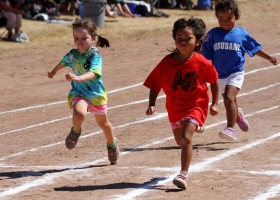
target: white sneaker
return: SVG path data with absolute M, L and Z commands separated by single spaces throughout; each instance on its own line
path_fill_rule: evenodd
M 236 141 L 237 139 L 236 133 L 235 133 L 234 129 L 230 127 L 226 127 L 224 130 L 219 132 L 219 137 L 223 139 L 225 139 L 229 141 Z
M 177 186 L 177 187 L 182 189 L 186 189 L 187 185 L 187 182 L 188 176 L 184 176 L 183 174 L 180 174 L 176 176 L 173 180 L 173 184 Z

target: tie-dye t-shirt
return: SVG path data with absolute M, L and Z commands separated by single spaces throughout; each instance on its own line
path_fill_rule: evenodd
M 93 106 L 99 106 L 107 104 L 107 91 L 104 85 L 102 77 L 102 58 L 97 48 L 93 46 L 87 53 L 81 54 L 77 49 L 73 49 L 63 57 L 63 58 L 59 63 L 63 65 L 71 68 L 74 74 L 78 76 L 86 73 L 91 72 L 95 73 L 96 77 L 94 80 L 90 80 L 82 82 L 71 81 L 72 88 L 68 95 L 68 103 L 71 109 L 72 107 L 72 100 L 76 97 L 80 97 L 84 98 L 90 102 Z

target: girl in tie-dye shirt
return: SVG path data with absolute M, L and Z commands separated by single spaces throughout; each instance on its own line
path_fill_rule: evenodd
M 102 58 L 96 46 L 105 47 L 109 47 L 109 41 L 105 38 L 102 37 L 97 34 L 97 28 L 94 22 L 90 19 L 76 19 L 72 25 L 74 42 L 77 48 L 69 51 L 51 72 L 48 72 L 48 77 L 53 78 L 58 71 L 66 67 L 70 67 L 72 69 L 72 73 L 65 74 L 66 79 L 71 82 L 72 89 L 70 91 L 68 97 L 68 104 L 73 110 L 73 126 L 65 141 L 66 147 L 70 150 L 75 147 L 81 134 L 81 127 L 86 115 L 88 111 L 94 113 L 97 124 L 102 128 L 107 142 L 108 156 L 109 161 L 114 164 L 118 161 L 119 151 L 117 144 L 117 139 L 113 136 L 112 126 L 107 117 L 107 92 L 104 86 L 102 76 Z

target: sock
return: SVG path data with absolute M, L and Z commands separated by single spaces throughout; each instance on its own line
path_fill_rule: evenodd
M 182 175 L 186 177 L 188 177 L 188 172 L 184 170 L 183 170 L 179 173 Z
M 79 132 L 75 132 L 73 129 L 73 126 L 71 130 L 74 134 L 79 135 L 81 134 L 81 129 Z
M 116 143 L 117 141 L 115 137 L 114 139 L 114 143 L 112 144 L 107 144 L 107 147 L 111 149 L 114 149 L 116 147 Z

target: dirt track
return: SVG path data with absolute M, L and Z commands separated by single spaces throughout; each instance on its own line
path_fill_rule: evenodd
M 147 107 L 148 90 L 142 86 L 142 82 L 153 68 L 167 52 L 166 47 L 172 47 L 173 43 L 170 33 L 159 36 L 139 40 L 121 41 L 112 41 L 110 49 L 101 49 L 104 59 L 104 79 L 109 92 L 109 117 L 114 127 L 114 131 L 119 140 L 121 155 L 118 165 L 110 166 L 106 156 L 105 140 L 93 117 L 89 114 L 83 126 L 83 135 L 75 149 L 69 152 L 64 145 L 64 140 L 71 126 L 71 112 L 65 101 L 70 85 L 63 79 L 66 71 L 62 72 L 53 80 L 47 79 L 47 73 L 71 47 L 70 43 L 52 48 L 44 48 L 28 49 L 1 54 L 1 79 L 0 118 L 1 124 L 0 171 L 0 199 L 32 200 L 53 199 L 80 199 L 84 200 L 101 199 L 116 199 L 129 200 L 134 198 L 146 200 L 179 199 L 225 199 L 229 200 L 244 199 L 280 199 L 280 125 L 279 121 L 280 107 L 280 90 L 279 65 L 275 66 L 257 57 L 247 59 L 245 82 L 239 96 L 239 104 L 243 109 L 251 125 L 251 131 L 245 134 L 238 130 L 238 142 L 227 142 L 220 139 L 217 134 L 225 125 L 225 111 L 221 101 L 219 116 L 207 118 L 205 134 L 194 136 L 194 153 L 187 190 L 182 191 L 173 186 L 172 180 L 179 170 L 180 162 L 180 150 L 176 145 L 171 132 L 164 106 L 164 97 L 157 100 L 157 114 L 151 118 L 144 115 Z M 280 61 L 280 20 L 279 16 L 280 6 L 278 0 L 256 1 L 248 0 L 240 4 L 242 14 L 239 24 L 243 26 L 264 46 L 264 50 L 273 55 Z

